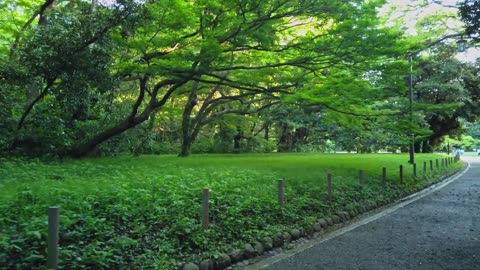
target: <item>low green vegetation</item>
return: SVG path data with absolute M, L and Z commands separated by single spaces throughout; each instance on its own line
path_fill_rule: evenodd
M 443 169 L 440 155 L 426 154 L 417 155 L 418 175 L 414 178 L 406 155 L 377 154 L 373 155 L 335 154 L 263 154 L 259 155 L 199 155 L 186 159 L 180 159 L 173 156 L 157 156 L 123 157 L 50 162 L 0 159 L 0 265 L 9 269 L 29 269 L 42 268 L 46 265 L 47 208 L 54 205 L 61 206 L 60 257 L 59 269 L 122 269 L 176 269 L 189 260 L 197 262 L 205 258 L 213 258 L 238 246 L 278 232 L 310 224 L 317 219 L 339 211 L 367 204 L 388 202 L 419 189 L 462 167 L 461 161 Z M 202 230 L 200 222 L 201 192 L 203 188 L 210 188 L 210 229 Z M 285 180 L 285 207 L 278 207 L 276 184 L 279 177 Z M 326 181 L 328 172 L 333 175 L 333 200 L 330 204 L 326 197 Z M 423 173 L 423 161 L 434 160 L 434 170 Z M 366 182 L 362 188 L 358 183 L 359 168 L 365 170 Z M 382 166 L 387 168 L 387 184 L 383 187 L 381 179 Z M 405 167 L 403 184 L 399 180 L 399 164 Z M 440 169 L 435 169 L 435 159 L 439 159 Z

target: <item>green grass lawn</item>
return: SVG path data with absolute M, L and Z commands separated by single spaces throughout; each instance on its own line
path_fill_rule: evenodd
M 416 155 L 418 176 L 413 178 L 412 165 L 407 163 L 408 156 L 396 154 L 253 154 L 249 155 L 199 155 L 181 159 L 174 156 L 145 156 L 74 160 L 55 162 L 0 160 L 0 264 L 10 268 L 42 268 L 46 261 L 47 207 L 55 205 L 61 206 L 60 257 L 60 269 L 90 268 L 95 269 L 145 268 L 150 269 L 176 269 L 185 262 L 210 258 L 246 243 L 289 229 L 307 225 L 320 218 L 342 210 L 348 210 L 358 206 L 390 201 L 415 191 L 462 167 L 461 162 L 445 168 L 423 171 L 423 161 L 440 159 L 446 156 L 423 154 Z M 201 230 L 200 217 L 201 193 L 203 188 L 210 188 L 211 227 L 207 230 Z M 285 207 L 278 207 L 276 184 L 281 177 L 285 182 Z M 326 181 L 328 172 L 333 175 L 334 198 L 331 204 L 326 199 Z M 358 183 L 358 169 L 365 170 L 366 186 L 360 187 Z M 387 186 L 381 184 L 382 166 L 387 168 Z M 399 183 L 399 165 L 405 166 L 404 183 Z

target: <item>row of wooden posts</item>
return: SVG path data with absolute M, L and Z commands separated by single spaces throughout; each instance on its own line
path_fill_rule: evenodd
M 207 229 L 209 225 L 209 188 L 203 189 L 202 202 L 202 228 Z M 277 180 L 278 204 L 281 206 L 283 206 L 285 202 L 284 179 Z M 460 158 L 458 155 L 454 157 L 441 158 L 441 167 L 448 167 L 453 163 L 458 161 Z M 332 199 L 332 174 L 327 174 L 327 197 L 330 202 Z M 359 170 L 359 183 L 362 187 L 365 183 L 365 170 Z M 403 183 L 404 169 L 403 165 L 399 165 L 399 181 Z M 386 185 L 387 170 L 384 166 L 382 169 L 382 183 Z M 430 171 L 434 171 L 434 161 L 429 159 L 429 165 Z M 415 162 L 413 165 L 413 176 L 416 177 L 417 175 L 417 165 Z M 427 161 L 423 161 L 423 172 L 426 173 L 427 171 Z M 437 169 L 440 167 L 440 163 L 437 158 L 435 161 L 435 166 Z
M 48 249 L 47 268 L 53 269 L 57 269 L 58 265 L 59 235 L 59 230 L 60 226 L 59 221 L 60 207 L 56 206 L 53 206 L 48 208 Z M 203 229 L 207 229 L 209 226 L 209 189 L 205 188 L 202 195 L 202 216 L 201 220 Z M 284 179 L 277 180 L 278 202 L 282 207 L 285 203 Z M 447 167 L 460 159 L 458 155 L 454 157 L 442 158 L 441 161 L 441 167 Z M 332 199 L 332 174 L 327 174 L 327 197 L 330 202 Z M 365 174 L 364 170 L 359 170 L 359 184 L 363 186 L 365 183 Z M 385 166 L 382 169 L 382 183 L 385 184 L 387 175 Z M 400 182 L 403 182 L 403 165 L 399 165 L 399 176 Z M 413 163 L 413 175 L 417 176 L 417 164 Z M 427 170 L 427 164 L 426 160 L 423 164 L 423 168 L 424 174 Z M 433 170 L 433 162 L 431 159 L 429 162 L 431 172 Z M 436 168 L 439 168 L 439 160 L 435 159 Z

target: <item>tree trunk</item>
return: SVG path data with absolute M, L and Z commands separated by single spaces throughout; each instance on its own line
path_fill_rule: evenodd
M 414 143 L 414 147 L 415 153 L 421 153 L 421 149 L 422 143 L 417 141 Z
M 190 155 L 191 148 L 193 140 L 191 140 L 190 136 L 183 136 L 182 145 L 181 143 L 181 148 L 180 152 L 178 156 L 181 157 L 186 157 Z
M 237 133 L 234 137 L 234 153 L 240 153 L 240 150 L 241 140 L 243 137 L 241 129 L 238 125 L 237 127 Z
M 67 151 L 67 154 L 73 157 L 77 158 L 86 156 L 94 150 L 96 146 L 113 137 L 121 133 L 142 123 L 148 119 L 150 114 L 153 112 L 153 108 L 149 106 L 139 116 L 135 117 L 129 117 L 124 120 L 118 124 L 100 133 L 86 142 L 82 144 L 75 146 Z
M 291 128 L 285 125 L 285 126 L 282 127 L 280 136 L 279 141 L 278 151 L 281 152 L 291 152 L 293 147 L 293 133 Z
M 193 141 L 193 136 L 192 121 L 191 116 L 193 109 L 197 104 L 197 95 L 196 95 L 198 88 L 199 82 L 197 81 L 193 83 L 190 95 L 189 96 L 182 115 L 182 140 L 181 151 L 178 156 L 181 157 L 186 157 L 190 155 L 190 152 Z
M 422 153 L 432 153 L 433 151 L 433 147 L 430 143 L 428 139 L 427 139 L 423 141 L 422 146 Z

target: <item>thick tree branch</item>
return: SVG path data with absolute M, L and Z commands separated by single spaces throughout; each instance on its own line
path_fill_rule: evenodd
M 134 118 L 137 114 L 139 108 L 143 101 L 145 96 L 145 92 L 147 91 L 147 87 L 146 84 L 149 78 L 145 77 L 141 79 L 140 80 L 140 92 L 138 97 L 135 103 L 132 108 L 132 111 L 129 117 L 130 120 Z

